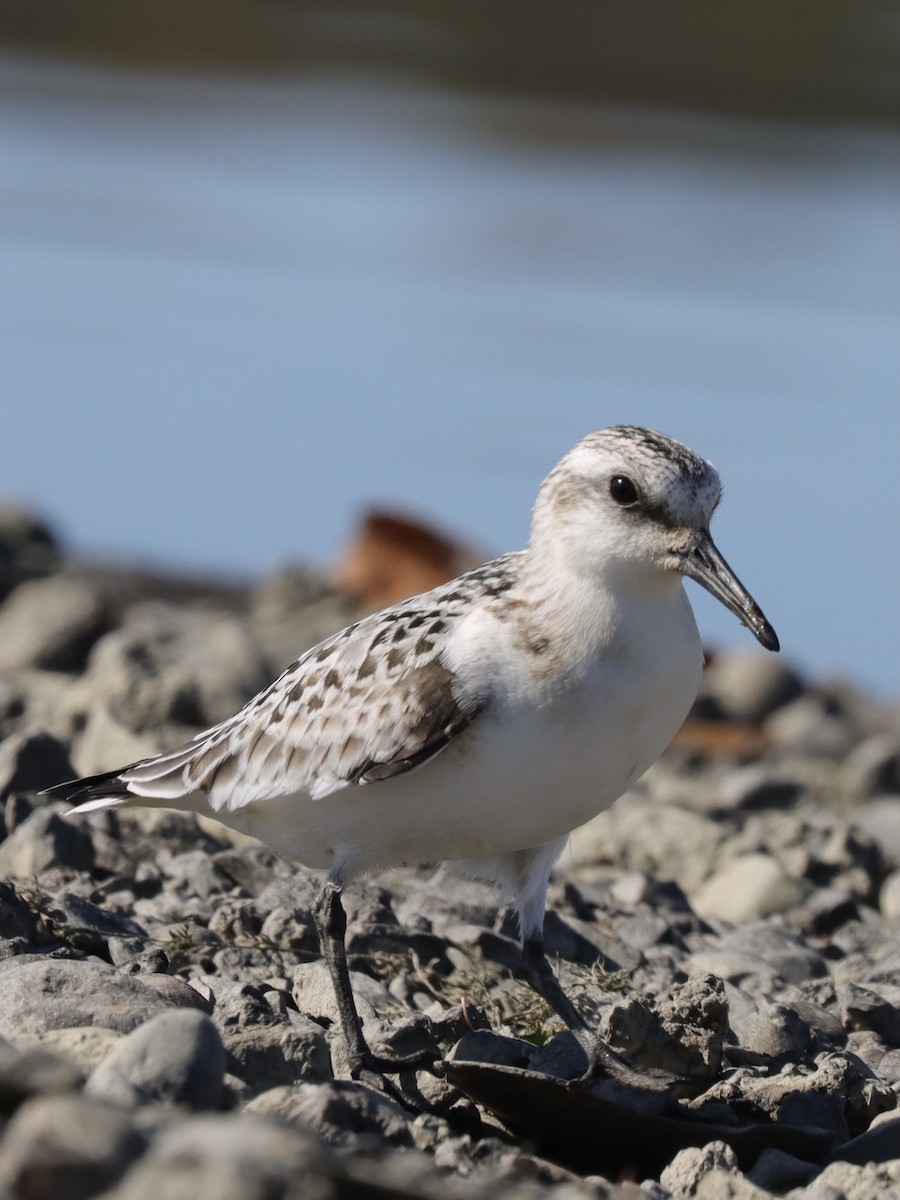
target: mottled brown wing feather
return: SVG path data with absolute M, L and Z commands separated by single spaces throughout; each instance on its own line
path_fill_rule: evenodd
M 72 784 L 66 795 L 78 802 L 116 796 L 175 801 L 194 792 L 205 792 L 213 810 L 234 809 L 264 798 L 304 792 L 316 800 L 348 785 L 377 783 L 420 766 L 462 734 L 488 703 L 490 697 L 469 692 L 444 662 L 444 651 L 455 623 L 470 610 L 473 592 L 495 600 L 511 586 L 518 555 L 509 555 L 444 586 L 359 622 L 309 651 L 239 713 L 176 750 L 135 764 L 85 787 Z
M 234 809 L 268 797 L 305 793 L 317 800 L 347 785 L 377 783 L 420 766 L 461 735 L 489 703 L 490 696 L 474 693 L 447 667 L 444 656 L 454 625 L 471 610 L 473 597 L 491 603 L 505 595 L 515 581 L 519 554 L 501 557 L 452 582 L 358 622 L 313 648 L 233 717 L 173 751 L 89 780 L 77 780 L 57 790 L 59 794 L 88 808 L 141 798 L 175 802 L 193 793 L 205 792 L 213 810 Z

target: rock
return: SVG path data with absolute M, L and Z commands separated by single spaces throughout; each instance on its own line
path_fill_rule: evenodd
M 413 1145 L 410 1127 L 411 1116 L 395 1101 L 364 1085 L 349 1081 L 333 1081 L 320 1084 L 303 1083 L 295 1087 L 280 1087 L 264 1093 L 248 1104 L 247 1111 L 277 1117 L 316 1135 L 325 1142 L 342 1149 L 376 1150 L 387 1144 L 406 1148 Z
M 701 1179 L 713 1171 L 725 1171 L 732 1174 L 738 1174 L 737 1157 L 732 1149 L 722 1141 L 712 1141 L 702 1147 L 688 1147 L 678 1152 L 673 1160 L 660 1175 L 660 1183 L 674 1195 L 680 1197 L 696 1196 Z
M 76 672 L 83 669 L 89 651 L 98 638 L 110 628 L 110 615 L 100 593 L 82 579 L 57 575 L 22 583 L 0 609 L 0 672 L 32 667 L 53 671 Z
M 768 854 L 757 853 L 741 855 L 727 863 L 691 896 L 693 908 L 702 916 L 737 922 L 759 919 L 791 908 L 801 903 L 810 890 L 810 885 L 787 874 L 776 860 Z
M 64 744 L 51 734 L 41 731 L 11 735 L 0 744 L 0 799 L 4 802 L 15 792 L 36 792 L 74 778 L 75 772 Z
M 599 863 L 613 863 L 630 871 L 638 871 L 657 879 L 674 880 L 689 892 L 700 885 L 712 871 L 718 860 L 725 833 L 718 822 L 680 808 L 658 804 L 651 798 L 632 792 L 573 833 L 563 861 L 578 881 L 583 870 Z M 655 836 L 648 838 L 647 831 L 652 828 Z
M 892 919 L 900 916 L 900 870 L 895 870 L 885 878 L 879 893 L 879 908 L 884 916 Z
M 158 993 L 174 1006 L 182 1008 L 192 1008 L 207 1015 L 213 1011 L 213 1005 L 204 993 L 182 977 L 158 973 L 139 973 L 138 977 L 143 985 Z M 211 989 L 206 989 L 211 994 Z
M 714 700 L 720 714 L 733 721 L 761 721 L 777 709 L 803 694 L 803 684 L 794 671 L 781 660 L 752 650 L 730 650 L 716 655 L 706 668 L 700 695 Z
M 197 1111 L 214 1109 L 220 1101 L 225 1073 L 225 1051 L 218 1030 L 207 1016 L 188 1010 L 159 1013 L 121 1039 L 93 1073 L 85 1086 L 87 1093 L 115 1105 L 133 1106 L 143 1103 L 170 1103 L 183 1105 Z
M 0 880 L 0 941 L 9 941 L 17 938 L 26 943 L 32 942 L 35 936 L 37 925 L 34 913 L 12 884 Z
M 304 1082 L 315 1083 L 332 1079 L 333 1075 L 328 1043 L 325 1033 L 314 1021 L 301 1019 L 301 1024 L 259 1026 L 234 1031 L 226 1030 L 223 1034 L 229 1072 L 239 1077 L 254 1094 L 276 1087 Z
M 137 978 L 121 975 L 111 967 L 99 962 L 40 959 L 28 962 L 14 959 L 0 964 L 0 1035 L 15 1040 L 17 1036 L 38 1034 L 48 1030 L 93 1025 L 128 1033 L 149 1018 L 169 1008 L 169 1004 Z
M 67 942 L 86 952 L 105 957 L 109 938 L 134 938 L 146 940 L 146 931 L 136 922 L 118 913 L 104 909 L 71 892 L 65 892 L 55 898 L 51 913 L 54 927 Z
M 841 768 L 842 781 L 847 792 L 853 798 L 900 794 L 900 737 L 895 734 L 886 733 L 870 737 L 856 746 L 847 757 Z
M 233 882 L 205 851 L 198 849 L 185 851 L 175 855 L 162 865 L 163 872 L 173 889 L 187 895 L 196 895 L 206 899 L 233 889 Z
M 328 968 L 322 960 L 300 964 L 293 972 L 293 997 L 299 1011 L 318 1022 L 325 1022 L 339 1026 L 339 1015 L 333 986 Z M 402 1006 L 384 985 L 361 972 L 351 970 L 350 978 L 359 1013 L 363 1020 L 376 1020 L 385 1014 L 402 1012 Z
M 765 733 L 778 748 L 813 758 L 837 761 L 849 752 L 855 743 L 856 733 L 852 723 L 843 712 L 835 709 L 827 696 L 807 693 L 777 709 L 764 723 Z
M 0 846 L 0 876 L 32 881 L 42 872 L 57 866 L 65 866 L 77 871 L 89 871 L 94 861 L 93 848 L 89 834 L 77 824 L 61 817 L 50 807 L 36 809 Z
M 191 726 L 206 726 L 228 718 L 270 680 L 263 661 L 245 626 L 232 614 L 179 607 L 161 602 L 148 602 L 129 608 L 124 626 L 100 639 L 92 651 L 84 681 L 94 694 L 104 699 L 114 717 L 136 733 L 168 722 Z
M 900 1047 L 900 1009 L 895 1005 L 876 992 L 851 983 L 845 983 L 838 988 L 838 997 L 840 1002 L 842 1018 L 846 1027 L 853 1030 L 868 1030 L 876 1033 L 891 1046 Z
M 874 798 L 853 811 L 853 824 L 875 842 L 885 863 L 895 869 L 900 869 L 900 805 L 895 797 Z
M 535 1051 L 534 1045 L 521 1039 L 508 1037 L 486 1030 L 478 1030 L 464 1035 L 453 1048 L 447 1057 L 451 1060 L 456 1061 L 489 1063 L 494 1065 L 527 1068 Z
M 827 937 L 832 935 L 847 923 L 859 921 L 861 917 L 860 908 L 855 898 L 846 889 L 835 887 L 826 887 L 817 889 L 805 898 L 802 907 L 787 918 L 792 927 L 803 933 Z
M 98 1026 L 77 1026 L 71 1028 L 41 1031 L 42 1033 L 16 1037 L 16 1045 L 22 1050 L 39 1048 L 55 1054 L 77 1069 L 82 1076 L 88 1076 L 103 1061 L 123 1035 L 119 1032 Z
M 720 939 L 717 951 L 694 956 L 695 972 L 704 970 L 724 978 L 734 978 L 733 970 L 718 970 L 714 964 L 718 960 L 725 966 L 732 955 L 739 964 L 737 972 L 738 980 L 742 971 L 748 973 L 772 974 L 788 982 L 798 983 L 808 979 L 826 977 L 829 972 L 825 960 L 799 937 L 788 930 L 769 923 L 756 922 L 737 928 Z M 696 960 L 702 960 L 702 967 Z
M 586 1054 L 573 1035 L 567 1030 L 553 1036 L 541 1046 L 533 1047 L 530 1058 L 520 1064 L 513 1061 L 507 1065 L 524 1065 L 529 1069 L 561 1079 L 577 1079 L 584 1075 L 589 1065 Z M 515 1047 L 510 1055 L 513 1059 L 517 1056 Z M 504 1041 L 518 1042 L 518 1039 L 508 1039 Z M 490 1061 L 483 1058 L 476 1061 Z
M 814 1040 L 809 1026 L 796 1011 L 783 1005 L 750 997 L 738 989 L 728 988 L 730 1024 L 740 1047 L 766 1058 L 775 1058 L 788 1055 L 801 1056 L 811 1049 Z
M 224 1200 L 342 1200 L 328 1181 L 328 1176 L 338 1170 L 320 1146 L 281 1124 L 248 1115 L 196 1116 L 161 1129 L 142 1158 L 116 1187 L 103 1195 L 105 1200 Z
M 144 1139 L 127 1116 L 95 1100 L 82 1096 L 53 1096 L 32 1099 L 22 1105 L 10 1122 L 0 1145 L 0 1192 L 29 1200 L 85 1200 L 113 1186 L 144 1149 Z
M 77 767 L 77 773 L 83 775 L 98 774 L 153 755 L 164 748 L 156 730 L 150 729 L 137 733 L 113 714 L 105 700 L 94 703 L 90 708 L 83 727 L 73 739 L 73 760 Z
M 76 1067 L 48 1049 L 40 1047 L 15 1047 L 9 1044 L 0 1044 L 0 1111 L 7 1115 L 32 1095 L 62 1093 L 76 1090 L 82 1083 L 82 1074 Z
M 873 1198 L 892 1197 L 900 1194 L 900 1158 L 885 1162 L 878 1162 L 859 1165 L 838 1161 L 831 1163 L 801 1192 L 794 1191 L 788 1194 L 788 1200 L 873 1200 Z
M 276 675 L 282 671 L 306 650 L 358 619 L 359 613 L 349 597 L 335 590 L 319 573 L 301 568 L 290 567 L 281 570 L 261 583 L 254 593 L 251 602 L 251 628 L 265 655 L 269 672 Z
M 828 1161 L 838 1161 L 862 1165 L 900 1159 L 900 1117 L 894 1112 L 886 1112 L 875 1118 L 868 1130 L 833 1150 L 829 1156 Z
M 752 812 L 773 808 L 784 810 L 796 804 L 804 794 L 804 786 L 800 781 L 782 773 L 775 773 L 769 765 L 751 765 L 734 769 L 722 782 L 716 793 L 716 806 L 718 811 L 727 812 L 741 811 Z
M 17 587 L 27 580 L 49 574 L 58 567 L 60 559 L 60 548 L 55 535 L 49 526 L 40 518 L 24 509 L 5 505 L 0 511 L 0 600 L 4 599 Z
M 771 1147 L 764 1150 L 750 1171 L 748 1176 L 752 1183 L 770 1193 L 782 1194 L 795 1187 L 801 1187 L 808 1183 L 817 1173 L 817 1167 L 781 1150 Z

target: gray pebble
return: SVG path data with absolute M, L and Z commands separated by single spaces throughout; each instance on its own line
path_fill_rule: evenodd
M 19 792 L 36 792 L 72 778 L 77 774 L 72 765 L 65 745 L 57 738 L 47 732 L 38 730 L 26 733 L 16 734 L 4 739 L 0 745 L 0 799 L 4 802 L 13 794 Z
M 91 647 L 111 626 L 111 615 L 98 589 L 82 579 L 58 574 L 50 578 L 23 583 L 0 609 L 0 673 L 30 667 L 61 672 L 81 671 Z
M 737 1159 L 733 1150 L 722 1141 L 712 1141 L 702 1147 L 689 1147 L 678 1152 L 672 1161 L 660 1175 L 660 1183 L 676 1197 L 687 1197 L 697 1195 L 700 1181 L 712 1171 L 724 1171 L 735 1175 L 738 1171 Z
M 212 1200 L 331 1200 L 335 1196 L 327 1181 L 333 1168 L 317 1169 L 324 1159 L 323 1151 L 311 1140 L 280 1124 L 250 1115 L 198 1116 L 166 1126 L 154 1138 L 148 1150 L 121 1182 L 104 1196 L 104 1200 Z
M 14 1040 L 17 1035 L 34 1034 L 49 1029 L 57 1029 L 94 1024 L 127 1033 L 154 1015 L 168 1009 L 170 1004 L 136 978 L 121 975 L 114 968 L 98 962 L 39 959 L 30 961 L 9 960 L 0 966 L 0 1035 Z
M 7 1114 L 16 1109 L 24 1100 L 33 1095 L 70 1092 L 81 1086 L 83 1077 L 78 1068 L 55 1053 L 40 1046 L 15 1048 L 12 1044 L 4 1043 L 0 1045 L 0 1112 Z
M 93 866 L 94 854 L 90 836 L 79 824 L 63 818 L 51 807 L 35 809 L 22 824 L 18 826 L 0 846 L 0 875 L 30 881 L 36 876 L 56 866 L 65 866 L 77 871 L 88 871 Z
M 345 1149 L 364 1149 L 377 1150 L 387 1144 L 400 1147 L 412 1147 L 411 1115 L 394 1100 L 364 1085 L 348 1081 L 331 1081 L 318 1084 L 304 1083 L 291 1087 L 279 1087 L 263 1093 L 247 1106 L 248 1112 L 278 1117 L 307 1132 L 314 1133 L 326 1143 Z
M 25 1103 L 11 1120 L 0 1143 L 0 1192 L 29 1200 L 84 1200 L 113 1186 L 144 1149 L 144 1139 L 125 1114 L 89 1097 L 72 1095 L 35 1098 Z
M 170 1103 L 186 1106 L 194 1110 L 214 1109 L 219 1102 L 225 1073 L 225 1053 L 219 1033 L 208 1017 L 187 1009 L 159 1014 L 121 1039 L 88 1079 L 86 1089 L 89 1094 L 113 1104 Z
M 261 1025 L 249 1029 L 225 1030 L 223 1036 L 229 1072 L 239 1077 L 253 1094 L 284 1085 L 295 1084 L 301 1081 L 318 1082 L 329 1080 L 333 1077 L 328 1041 L 324 1031 L 313 1021 L 301 1018 L 303 1024 Z
M 705 672 L 700 696 L 712 697 L 722 715 L 734 721 L 759 721 L 803 693 L 803 684 L 795 672 L 780 658 L 769 656 L 750 650 L 729 650 L 717 654 Z

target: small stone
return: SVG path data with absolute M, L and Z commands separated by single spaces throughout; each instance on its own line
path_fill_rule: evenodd
M 77 871 L 90 870 L 93 864 L 93 848 L 89 834 L 76 824 L 61 817 L 51 808 L 38 808 L 0 846 L 0 876 L 17 878 L 31 882 L 35 877 L 55 866 L 65 866 Z
M 856 739 L 856 729 L 843 712 L 834 710 L 826 696 L 807 693 L 776 710 L 765 722 L 765 733 L 779 748 L 814 759 L 839 760 L 852 748 Z
M 273 1116 L 317 1135 L 327 1144 L 344 1149 L 380 1151 L 385 1144 L 406 1148 L 412 1148 L 411 1117 L 397 1102 L 364 1085 L 349 1081 L 332 1081 L 318 1084 L 302 1083 L 295 1087 L 280 1087 L 265 1092 L 247 1105 L 247 1112 Z
M 39 1034 L 16 1038 L 16 1044 L 21 1050 L 39 1048 L 60 1056 L 85 1076 L 90 1075 L 108 1055 L 115 1045 L 124 1035 L 116 1031 L 97 1026 L 78 1026 L 70 1028 L 44 1031 Z
M 770 1147 L 763 1150 L 750 1172 L 748 1176 L 752 1183 L 770 1193 L 782 1194 L 792 1188 L 801 1187 L 809 1183 L 818 1171 L 817 1167 L 781 1150 Z
M 240 1078 L 253 1094 L 284 1085 L 293 1085 L 302 1081 L 313 1083 L 332 1080 L 333 1074 L 327 1038 L 323 1030 L 312 1021 L 306 1020 L 301 1024 L 257 1026 L 251 1028 L 225 1031 L 223 1036 L 229 1072 Z
M 158 993 L 173 1005 L 183 1008 L 192 1008 L 207 1014 L 213 1012 L 213 1005 L 200 989 L 193 987 L 190 982 L 178 976 L 156 973 L 146 973 L 136 975 L 142 984 Z M 212 996 L 211 989 L 205 989 Z
M 299 1011 L 319 1022 L 339 1025 L 340 1021 L 334 989 L 327 966 L 320 959 L 312 962 L 299 965 L 293 973 L 293 996 Z M 350 971 L 351 983 L 359 1012 L 363 1020 L 378 1019 L 383 1015 L 402 1011 L 402 1006 L 384 985 L 361 972 Z
M 225 1051 L 218 1030 L 207 1016 L 187 1010 L 161 1013 L 122 1038 L 92 1074 L 86 1086 L 87 1093 L 116 1105 L 135 1105 L 143 1103 L 170 1103 L 184 1105 L 196 1111 L 216 1108 L 221 1095 L 225 1071 Z
M 33 1200 L 85 1200 L 115 1185 L 144 1149 L 144 1138 L 133 1126 L 129 1117 L 90 1097 L 67 1095 L 35 1098 L 23 1104 L 10 1122 L 0 1145 L 0 1192 Z
M 790 909 L 801 903 L 811 889 L 807 882 L 789 876 L 773 856 L 762 853 L 750 853 L 734 858 L 703 884 L 691 898 L 693 907 L 701 916 L 739 922 L 754 920 Z
M 44 731 L 37 731 L 29 733 L 15 734 L 0 742 L 0 799 L 4 802 L 14 793 L 31 793 L 40 791 L 73 778 L 76 774 L 65 746 L 59 739 Z
M 23 583 L 0 609 L 0 672 L 32 667 L 53 671 L 74 672 L 83 669 L 89 651 L 98 638 L 110 628 L 110 615 L 100 593 L 85 581 L 73 577 L 55 576 Z
M 723 812 L 741 811 L 754 812 L 770 809 L 786 810 L 796 804 L 803 795 L 804 786 L 795 779 L 773 772 L 770 766 L 763 764 L 737 768 L 728 774 L 717 789 L 716 798 L 717 810 Z
M 448 1054 L 448 1060 L 481 1063 L 522 1068 L 527 1068 L 536 1049 L 532 1043 L 516 1038 L 508 1037 L 486 1030 L 478 1030 L 464 1035 Z
M 169 1008 L 169 1004 L 137 979 L 121 975 L 112 967 L 99 962 L 43 959 L 24 961 L 12 959 L 0 966 L 0 1035 L 15 1040 L 17 1036 L 38 1034 L 46 1030 L 91 1025 L 128 1032 L 155 1014 Z
M 896 1006 L 874 991 L 851 983 L 845 983 L 838 988 L 838 997 L 841 1007 L 842 1018 L 846 1027 L 853 1030 L 868 1030 L 876 1033 L 891 1046 L 900 1047 L 900 1011 Z
M 712 1141 L 702 1147 L 688 1147 L 678 1152 L 670 1163 L 660 1175 L 660 1183 L 674 1195 L 680 1197 L 696 1196 L 701 1179 L 713 1171 L 725 1171 L 731 1174 L 738 1174 L 738 1162 L 734 1151 L 722 1141 Z
M 791 1008 L 750 996 L 739 989 L 728 987 L 730 1024 L 741 1048 L 767 1058 L 774 1058 L 784 1055 L 800 1056 L 810 1049 L 813 1043 L 812 1033 L 804 1020 Z
M 788 983 L 799 983 L 809 979 L 826 978 L 829 974 L 828 967 L 823 957 L 810 947 L 800 938 L 789 930 L 767 922 L 755 922 L 737 928 L 720 939 L 718 953 L 723 955 L 736 954 L 744 958 L 750 965 L 755 958 L 761 966 L 764 974 L 767 968 Z M 714 974 L 723 974 L 713 968 L 708 968 Z
M 788 1200 L 869 1200 L 894 1197 L 900 1194 L 900 1158 L 886 1161 L 858 1164 L 838 1160 L 828 1164 L 801 1193 L 796 1191 L 789 1193 Z
M 176 855 L 163 864 L 163 873 L 169 881 L 169 886 L 186 894 L 200 896 L 205 899 L 231 890 L 233 886 L 231 879 L 217 867 L 211 856 L 202 850 L 189 850 Z
M 586 1071 L 589 1064 L 584 1050 L 570 1031 L 563 1031 L 553 1036 L 541 1046 L 535 1047 L 527 1064 L 529 1070 L 568 1080 L 580 1078 Z
M 0 1047 L 0 1111 L 9 1114 L 31 1095 L 74 1091 L 81 1085 L 82 1075 L 78 1069 L 59 1055 L 40 1047 L 15 1047 L 3 1043 Z
M 897 735 L 885 733 L 871 737 L 857 745 L 844 761 L 841 770 L 842 779 L 847 792 L 854 798 L 887 794 L 896 796 L 900 791 L 900 739 Z
M 891 868 L 900 869 L 900 807 L 895 797 L 874 798 L 853 811 L 853 824 L 875 842 L 884 862 Z
M 12 884 L 0 880 L 0 939 L 7 940 L 18 938 L 30 943 L 34 938 L 36 931 L 36 919 L 31 909 Z
M 43 519 L 25 509 L 10 505 L 0 508 L 0 599 L 4 599 L 27 579 L 44 576 L 57 569 L 60 561 L 61 551 L 56 535 Z
M 280 1124 L 243 1114 L 239 1115 L 197 1115 L 164 1127 L 156 1134 L 147 1151 L 116 1187 L 104 1194 L 103 1200 L 222 1200 L 336 1200 L 336 1191 L 327 1176 L 339 1169 L 328 1162 L 323 1149 L 313 1141 Z M 48 1194 L 35 1200 L 74 1200 L 74 1198 Z M 78 1196 L 94 1195 L 85 1191 Z
M 718 653 L 706 668 L 701 694 L 714 700 L 721 714 L 733 721 L 761 721 L 775 710 L 802 695 L 804 689 L 802 682 L 795 672 L 781 660 L 750 650 L 732 650 Z

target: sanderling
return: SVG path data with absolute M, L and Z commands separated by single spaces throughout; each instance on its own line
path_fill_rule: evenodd
M 523 947 L 521 972 L 578 1036 L 593 1066 L 627 1079 L 631 1070 L 599 1041 L 557 982 L 541 945 L 549 874 L 571 831 L 613 803 L 663 753 L 697 694 L 702 667 L 701 643 L 682 580 L 691 576 L 733 611 L 767 649 L 778 650 L 775 632 L 713 544 L 708 526 L 722 489 L 714 466 L 671 438 L 634 426 L 615 426 L 584 437 L 553 469 L 538 492 L 528 549 L 502 556 L 450 582 L 362 620 L 308 651 L 238 713 L 174 751 L 52 790 L 79 803 L 76 812 L 127 804 L 183 808 L 209 813 L 300 863 L 329 872 L 313 907 L 322 950 L 332 975 L 353 1075 L 426 1066 L 427 1055 L 393 1059 L 371 1053 L 353 999 L 346 960 L 341 892 L 353 879 L 393 865 L 441 863 L 495 884 L 517 911 Z

